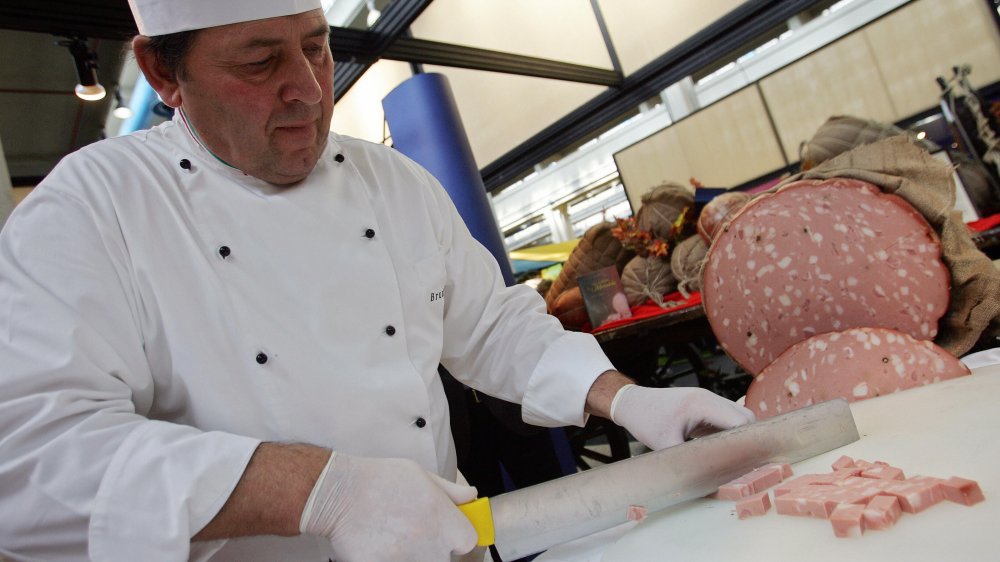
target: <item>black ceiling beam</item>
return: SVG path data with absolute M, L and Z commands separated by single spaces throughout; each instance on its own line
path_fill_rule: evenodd
M 762 34 L 823 0 L 750 0 L 626 78 L 619 88 L 609 89 L 481 169 L 484 183 L 489 192 L 509 183 L 536 164 L 582 140 L 603 126 L 657 94 L 670 85 L 712 63 Z
M 339 100 L 372 64 L 378 60 L 389 47 L 393 43 L 404 34 L 432 0 L 394 0 L 386 8 L 370 31 L 371 35 L 363 39 L 363 57 L 356 57 L 348 61 L 341 60 L 334 70 L 334 100 Z M 351 35 L 355 40 L 360 38 L 345 28 L 332 27 L 331 32 L 331 47 L 338 39 L 339 34 Z
M 1 0 L 0 5 L 0 28 L 57 35 L 124 40 L 131 39 L 138 31 L 126 0 Z M 335 96 L 338 100 L 397 38 L 401 36 L 432 0 L 394 0 L 384 11 L 369 33 L 358 35 L 357 30 L 333 28 L 332 45 L 339 41 L 361 41 L 349 50 L 357 55 L 340 62 L 335 69 Z
M 621 84 L 622 77 L 613 70 L 586 66 L 540 58 L 413 38 L 402 35 L 383 50 L 379 58 L 411 63 L 436 65 L 530 76 L 608 86 Z M 381 38 L 377 32 L 333 27 L 330 41 L 334 59 L 340 64 L 369 65 L 375 63 L 374 44 Z
M 383 58 L 406 62 L 427 64 L 529 76 L 607 86 L 615 86 L 621 83 L 622 77 L 613 70 L 580 65 L 541 58 L 405 37 L 401 37 L 384 52 Z
M 374 60 L 372 53 L 376 43 L 380 37 L 375 32 L 356 29 L 331 26 L 331 31 L 329 40 L 333 57 L 336 62 L 355 62 L 361 64 L 371 64 Z
M 56 0 L 6 1 L 0 2 L 0 28 L 57 35 L 120 40 L 126 40 L 138 33 L 127 0 Z

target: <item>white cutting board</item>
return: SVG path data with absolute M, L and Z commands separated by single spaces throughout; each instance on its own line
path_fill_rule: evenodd
M 919 474 L 938 477 L 962 476 L 978 481 L 987 500 L 970 507 L 945 501 L 917 514 L 904 513 L 895 526 L 885 531 L 869 531 L 859 538 L 847 539 L 835 538 L 829 521 L 776 514 L 773 509 L 764 516 L 739 520 L 730 501 L 699 499 L 652 515 L 604 550 L 603 562 L 724 561 L 810 562 L 881 561 L 897 562 L 1000 561 L 1000 365 L 975 370 L 973 375 L 852 404 L 852 409 L 862 440 L 792 466 L 796 474 L 831 472 L 830 464 L 842 454 L 871 461 L 882 460 L 903 469 L 907 477 Z

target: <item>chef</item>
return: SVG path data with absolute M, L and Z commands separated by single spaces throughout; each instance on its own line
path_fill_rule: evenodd
M 584 425 L 588 413 L 611 418 L 653 448 L 679 443 L 699 424 L 727 428 L 753 420 L 750 412 L 705 390 L 640 388 L 615 371 L 590 335 L 564 332 L 531 288 L 505 287 L 494 258 L 472 238 L 440 184 L 419 166 L 387 147 L 330 133 L 333 76 L 328 27 L 318 0 L 131 0 L 140 33 L 132 42 L 138 65 L 166 104 L 176 109 L 173 120 L 147 131 L 95 143 L 65 158 L 10 217 L 0 242 L 0 556 L 28 560 L 441 560 L 473 549 L 476 533 L 455 505 L 474 499 L 476 489 L 457 483 L 455 455 L 437 364 L 473 388 L 522 405 L 523 420 L 541 426 Z

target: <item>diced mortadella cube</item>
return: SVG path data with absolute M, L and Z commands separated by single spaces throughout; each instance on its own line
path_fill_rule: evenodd
M 850 468 L 855 466 L 854 459 L 848 456 L 844 455 L 835 461 L 831 466 L 832 469 L 835 470 L 843 468 Z
M 855 467 L 848 467 L 834 470 L 832 473 L 821 475 L 810 484 L 836 484 L 848 478 L 859 476 L 863 471 L 863 469 Z
M 786 468 L 789 473 L 791 468 L 786 464 L 772 463 L 757 469 L 746 476 L 750 481 L 751 490 L 754 495 L 764 491 L 771 487 L 781 483 L 785 476 Z
M 917 475 L 904 480 L 904 482 L 909 482 L 918 485 L 924 486 L 928 488 L 932 498 L 933 504 L 938 503 L 945 500 L 943 485 L 944 479 L 928 476 Z
M 835 535 L 841 538 L 846 538 L 860 536 L 864 533 L 865 528 L 863 515 L 866 506 L 854 504 L 843 504 L 838 506 L 831 514 L 830 519 Z
M 777 513 L 783 515 L 806 516 L 811 516 L 812 514 L 809 508 L 809 504 L 810 496 L 805 493 L 798 493 L 796 490 L 776 497 L 775 496 L 774 501 L 775 508 Z
M 762 492 L 775 485 L 781 483 L 784 478 L 793 474 L 790 465 L 786 463 L 772 463 L 756 469 L 719 487 L 716 498 L 726 500 L 737 500 Z
M 859 468 L 866 469 L 866 470 L 872 468 L 879 466 L 889 466 L 888 463 L 881 461 L 870 462 L 862 459 L 858 459 L 854 461 L 854 466 Z
M 735 501 L 752 495 L 752 490 L 749 482 L 735 480 L 721 486 L 720 486 L 716 496 L 718 499 Z
M 834 488 L 830 486 L 811 486 L 807 485 L 796 488 L 780 496 L 775 496 L 774 501 L 776 512 L 782 515 L 792 515 L 827 519 L 838 502 L 830 500 L 829 491 Z
M 901 481 L 886 481 L 890 483 L 885 488 L 885 492 L 898 498 L 902 511 L 909 513 L 918 513 L 938 503 L 944 499 L 944 492 L 941 484 L 943 480 L 937 478 L 922 476 L 917 476 Z
M 769 511 L 771 507 L 771 503 L 768 493 L 765 491 L 746 498 L 740 499 L 735 505 L 737 514 L 741 520 L 749 517 L 763 515 Z
M 888 480 L 868 478 L 858 476 L 844 479 L 836 483 L 838 486 L 856 488 L 869 488 L 877 490 L 884 490 L 893 485 L 901 482 L 898 481 Z
M 905 480 L 905 476 L 902 469 L 897 468 L 897 467 L 877 465 L 862 472 L 860 476 L 867 478 L 894 480 Z
M 823 479 L 825 475 L 806 474 L 782 483 L 773 490 L 775 498 L 785 494 L 797 488 L 804 486 L 808 486 L 819 480 Z
M 646 518 L 647 514 L 647 508 L 643 506 L 629 505 L 627 509 L 627 521 L 635 521 L 640 523 Z
M 941 482 L 941 488 L 946 499 L 953 502 L 969 506 L 976 504 L 984 500 L 984 496 L 978 483 L 974 481 L 958 477 L 953 477 Z
M 898 500 L 895 496 L 879 495 L 870 500 L 863 513 L 865 529 L 882 530 L 892 527 L 901 515 L 901 508 Z
M 860 484 L 848 486 L 841 486 L 833 487 L 835 491 L 830 494 L 830 500 L 840 504 L 848 503 L 865 505 L 873 498 L 884 493 L 881 486 L 864 484 L 864 482 L 878 482 L 871 479 L 866 479 L 858 478 Z

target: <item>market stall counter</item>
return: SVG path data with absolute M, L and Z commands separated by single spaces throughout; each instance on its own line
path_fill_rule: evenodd
M 691 348 L 691 344 L 706 338 L 714 339 L 701 304 L 701 294 L 696 292 L 685 298 L 678 293 L 667 295 L 664 299 L 672 305 L 662 308 L 650 302 L 632 309 L 632 317 L 607 323 L 591 331 L 613 364 L 621 371 L 637 379 L 640 383 L 655 386 L 664 386 L 663 381 L 656 380 L 660 351 L 663 347 L 667 356 L 676 355 L 688 360 L 696 374 L 704 375 L 704 365 L 699 355 Z

